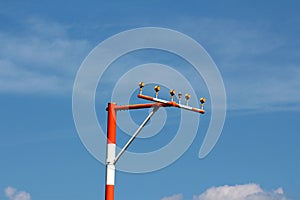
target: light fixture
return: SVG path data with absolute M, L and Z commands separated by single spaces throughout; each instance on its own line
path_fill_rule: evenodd
M 142 94 L 143 87 L 145 86 L 144 82 L 139 82 L 140 94 Z
M 160 86 L 156 85 L 154 88 L 155 92 L 155 98 L 158 98 L 158 93 L 160 90 Z
M 200 104 L 201 102 L 200 106 L 201 104 L 201 109 L 205 108 L 204 107 L 204 103 L 206 102 L 206 98 L 202 98 L 204 97 L 200 98 Z
M 182 93 L 180 91 L 178 94 L 178 102 L 180 105 L 182 98 Z
M 190 94 L 186 94 L 185 97 L 186 101 L 186 105 L 188 105 L 188 102 L 191 96 Z
M 176 93 L 176 91 L 172 89 L 170 91 L 171 99 L 172 103 L 174 100 L 174 96 Z

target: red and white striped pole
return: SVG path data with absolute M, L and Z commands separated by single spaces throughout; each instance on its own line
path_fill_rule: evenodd
M 171 96 L 171 101 L 160 99 L 157 98 L 157 94 L 159 90 L 159 87 L 156 87 L 156 98 L 144 95 L 141 92 L 141 85 L 140 88 L 140 93 L 137 97 L 148 100 L 156 102 L 149 104 L 138 104 L 118 106 L 116 103 L 108 103 L 107 112 L 108 110 L 107 134 L 107 149 L 106 172 L 106 183 L 105 196 L 105 200 L 114 200 L 115 171 L 115 164 L 123 153 L 125 152 L 128 147 L 140 132 L 156 111 L 161 107 L 176 107 L 191 111 L 197 112 L 203 114 L 206 112 L 203 109 L 203 104 L 205 103 L 205 99 L 203 98 L 200 99 L 201 105 L 201 109 L 192 107 L 187 105 L 183 105 L 179 103 L 173 102 L 173 97 L 175 93 L 173 90 L 170 92 Z M 123 148 L 116 157 L 116 116 L 117 111 L 122 110 L 140 109 L 147 108 L 153 108 L 151 113 L 147 117 Z M 187 102 L 190 96 L 186 97 Z
M 105 200 L 114 200 L 114 192 L 115 172 L 115 164 L 114 164 L 116 149 L 116 111 L 115 107 L 118 106 L 114 103 L 108 103 L 107 111 L 108 111 L 107 133 L 107 150 L 106 171 L 106 183 L 105 196 Z

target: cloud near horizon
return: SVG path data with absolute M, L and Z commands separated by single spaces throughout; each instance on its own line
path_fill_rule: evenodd
M 199 195 L 195 195 L 192 200 L 288 200 L 282 188 L 279 188 L 275 190 L 270 192 L 263 189 L 257 184 L 250 183 L 252 184 L 237 185 L 233 186 L 226 185 L 217 187 L 212 187 L 208 189 L 203 193 Z M 172 196 L 163 198 L 160 200 L 183 200 L 183 195 L 181 194 L 177 194 Z
M 175 195 L 169 197 L 165 197 L 161 199 L 163 200 L 182 200 L 183 199 L 183 195 L 181 194 L 175 194 Z
M 4 192 L 6 197 L 10 200 L 31 200 L 31 195 L 28 193 L 24 191 L 19 191 L 16 189 L 12 187 L 9 187 L 5 188 Z

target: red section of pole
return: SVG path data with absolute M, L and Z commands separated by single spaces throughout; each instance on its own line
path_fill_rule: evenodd
M 117 105 L 113 103 L 109 103 L 107 109 L 108 113 L 107 132 L 107 151 L 106 172 L 106 183 L 105 196 L 105 200 L 114 200 L 114 192 L 115 172 L 115 165 L 114 165 L 116 146 L 116 109 L 115 109 Z
M 107 135 L 108 143 L 116 144 L 116 112 L 115 108 L 117 105 L 113 103 L 108 103 L 107 112 L 108 110 L 108 116 L 107 131 Z
M 114 200 L 114 185 L 106 185 L 106 187 L 105 194 L 106 192 L 105 200 Z

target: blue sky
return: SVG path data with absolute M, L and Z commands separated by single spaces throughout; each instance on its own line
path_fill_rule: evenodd
M 84 59 L 92 49 L 102 41 L 115 34 L 133 28 L 152 26 L 170 28 L 186 34 L 198 41 L 207 51 L 218 66 L 226 88 L 228 109 L 225 125 L 219 141 L 211 153 L 203 160 L 198 159 L 198 151 L 209 123 L 210 116 L 209 112 L 202 117 L 198 134 L 190 147 L 181 158 L 171 165 L 161 170 L 145 174 L 134 174 L 117 172 L 116 189 L 116 199 L 173 200 L 207 200 L 210 193 L 214 195 L 233 189 L 239 192 L 239 199 L 252 199 L 245 192 L 251 190 L 258 194 L 257 199 L 300 199 L 300 172 L 299 122 L 300 80 L 299 36 L 300 26 L 299 1 L 197 1 L 181 2 L 177 1 L 117 2 L 92 1 L 85 3 L 78 1 L 30 1 L 0 1 L 0 100 L 1 104 L 0 121 L 0 155 L 2 159 L 0 170 L 0 199 L 22 199 L 62 200 L 104 199 L 105 167 L 90 155 L 80 141 L 73 121 L 72 110 L 72 89 L 77 70 Z M 151 61 L 173 64 L 171 56 L 154 52 L 147 52 L 141 55 L 135 54 L 128 58 L 124 58 L 126 67 L 121 69 L 118 63 L 106 72 L 103 89 L 97 96 L 97 111 L 99 122 L 105 130 L 106 117 L 105 106 L 110 98 L 110 88 L 105 89 L 105 81 L 113 81 L 131 66 Z M 142 153 L 144 148 L 153 149 L 147 142 L 138 140 L 132 145 L 132 149 Z M 193 72 L 180 67 L 185 65 L 177 61 L 177 70 L 185 71 L 186 75 Z M 207 94 L 207 89 L 196 90 L 197 95 Z M 120 133 L 119 142 L 124 143 L 127 138 Z M 166 124 L 165 130 L 170 130 L 172 124 Z M 142 102 L 133 97 L 133 102 Z M 167 142 L 170 138 L 166 137 L 162 142 Z M 150 144 L 157 143 L 150 139 Z M 150 55 L 158 55 L 154 59 Z

